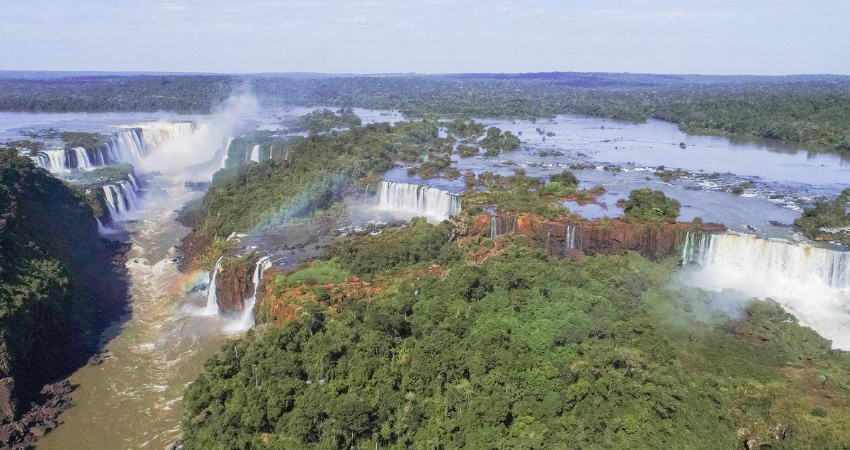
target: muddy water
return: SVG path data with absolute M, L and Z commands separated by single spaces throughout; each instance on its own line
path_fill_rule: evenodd
M 164 448 L 179 437 L 180 399 L 185 386 L 197 377 L 204 361 L 216 350 L 226 337 L 222 332 L 226 321 L 218 317 L 201 317 L 192 315 L 190 305 L 204 306 L 203 291 L 187 294 L 193 285 L 204 281 L 204 274 L 188 275 L 178 273 L 174 245 L 189 231 L 174 221 L 175 210 L 199 194 L 182 187 L 182 180 L 159 179 L 152 182 L 161 189 L 146 200 L 147 209 L 140 211 L 138 221 L 125 224 L 127 233 L 123 235 L 132 245 L 127 265 L 132 279 L 130 289 L 131 312 L 107 332 L 102 345 L 111 353 L 102 365 L 83 367 L 70 378 L 77 387 L 72 396 L 75 406 L 60 416 L 61 425 L 36 443 L 39 450 Z

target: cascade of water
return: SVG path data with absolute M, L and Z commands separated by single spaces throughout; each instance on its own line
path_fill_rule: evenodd
M 221 167 L 222 169 L 226 168 L 226 163 L 229 157 L 229 149 L 231 144 L 234 139 L 232 137 L 227 140 L 227 142 L 224 147 L 224 156 L 222 160 Z
M 500 234 L 499 231 L 499 221 L 497 216 L 493 215 L 492 217 L 491 215 L 490 226 L 490 239 L 494 239 Z
M 104 235 L 108 234 L 108 231 L 99 218 L 96 218 L 97 226 L 99 235 L 103 236 Z
M 48 150 L 44 152 L 48 158 L 48 162 L 46 169 L 53 173 L 59 173 L 68 170 L 68 157 L 67 153 L 65 149 L 59 150 Z
M 123 219 L 125 214 L 129 212 L 137 209 L 138 203 L 138 197 L 134 185 L 127 181 L 122 180 L 114 184 L 104 185 L 103 187 L 106 206 L 114 223 Z
M 121 190 L 123 199 L 126 203 L 126 211 L 131 211 L 137 209 L 137 196 L 131 184 L 127 181 L 122 180 L 118 182 L 118 184 Z
M 379 209 L 384 210 L 399 211 L 425 215 L 441 221 L 459 213 L 461 209 L 461 200 L 460 196 L 452 194 L 446 191 L 430 187 L 404 183 L 390 182 L 382 182 L 379 198 Z
M 128 175 L 127 173 L 128 179 L 132 185 L 134 190 L 137 191 L 139 191 L 140 190 L 137 182 L 135 178 L 132 174 L 128 173 Z
M 147 152 L 141 138 L 142 130 L 134 128 L 113 134 L 105 150 L 106 154 L 105 163 L 128 162 L 133 164 L 137 164 Z
M 218 274 L 223 256 L 217 260 L 212 273 L 207 295 L 207 301 L 205 309 L 205 315 L 219 315 L 219 306 L 217 302 L 216 286 L 217 272 Z
M 273 265 L 267 256 L 257 261 L 253 277 L 254 290 L 253 295 L 244 301 L 242 314 L 239 320 L 235 323 L 228 327 L 226 331 L 242 331 L 250 329 L 255 323 L 254 309 L 258 292 L 259 285 L 265 271 Z
M 108 210 L 113 221 L 117 221 L 123 209 L 125 209 L 124 203 L 120 197 L 120 190 L 114 185 L 103 185 L 104 196 Z
M 759 238 L 750 235 L 727 233 L 718 235 L 704 235 L 697 244 L 694 236 L 686 237 L 687 245 L 683 250 L 683 261 L 698 261 L 703 269 L 692 276 L 691 283 L 704 289 L 715 291 L 733 289 L 758 298 L 773 298 L 791 311 L 803 324 L 811 327 L 827 338 L 832 339 L 837 347 L 850 349 L 850 315 L 845 306 L 850 300 L 850 252 L 840 252 L 804 244 L 795 244 Z
M 252 150 L 250 156 L 250 161 L 258 162 L 259 164 L 260 160 L 260 145 L 255 145 Z
M 50 161 L 48 157 L 44 153 L 40 153 L 34 156 L 30 156 L 36 166 L 44 169 L 49 170 Z
M 89 155 L 85 148 L 80 147 L 76 147 L 71 150 L 75 153 L 76 161 L 76 168 L 83 170 L 92 170 L 92 164 L 90 160 Z
M 137 125 L 141 131 L 141 136 L 144 143 L 148 149 L 154 149 L 169 141 L 186 137 L 191 135 L 195 130 L 194 124 L 190 122 L 169 122 L 160 121 L 143 123 Z
M 571 249 L 575 249 L 575 233 L 576 229 L 575 226 L 567 226 L 566 229 L 565 242 L 565 246 L 567 250 Z

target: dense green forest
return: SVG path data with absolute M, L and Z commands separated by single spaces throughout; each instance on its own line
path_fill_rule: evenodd
M 116 317 L 115 308 L 123 303 L 121 274 L 111 260 L 117 249 L 100 240 L 92 208 L 82 194 L 45 171 L 35 167 L 30 158 L 18 155 L 16 150 L 0 148 L 0 377 L 3 385 L 14 384 L 14 397 L 21 400 L 20 406 L 26 408 L 44 384 L 66 375 L 68 370 L 79 365 L 92 351 L 98 331 Z
M 0 79 L 0 110 L 39 112 L 98 112 L 119 111 L 123 112 L 164 110 L 185 113 L 207 113 L 216 105 L 221 104 L 230 94 L 235 84 L 230 76 L 185 76 L 97 76 L 51 79 Z
M 773 301 L 741 301 L 735 309 L 718 310 L 707 293 L 692 288 L 668 288 L 681 260 L 673 257 L 655 264 L 637 255 L 587 257 L 577 261 L 555 259 L 528 240 L 501 235 L 494 243 L 453 240 L 452 224 L 431 225 L 416 219 L 406 229 L 390 230 L 338 247 L 328 258 L 293 273 L 269 275 L 258 317 L 263 323 L 244 337 L 224 344 L 184 395 L 184 443 L 188 449 L 370 449 L 543 448 L 842 449 L 849 441 L 850 357 L 796 321 Z M 483 264 L 472 261 L 468 256 L 483 250 L 492 254 Z
M 462 117 L 500 117 L 529 118 L 550 117 L 557 114 L 578 114 L 635 122 L 654 118 L 672 122 L 688 133 L 730 135 L 778 139 L 806 144 L 830 150 L 850 151 L 850 78 L 843 76 L 756 77 L 585 73 L 543 73 L 539 74 L 468 74 L 417 76 L 303 78 L 280 76 L 112 76 L 30 80 L 20 79 L 0 79 L 0 111 L 139 111 L 168 110 L 182 112 L 210 112 L 231 93 L 247 88 L 266 106 L 320 106 L 398 109 L 411 116 L 423 117 L 434 114 Z

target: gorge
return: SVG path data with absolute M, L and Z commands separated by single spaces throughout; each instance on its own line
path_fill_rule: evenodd
M 478 156 L 466 160 L 452 154 L 454 164 L 477 175 L 488 172 L 511 174 L 518 168 L 544 180 L 571 165 L 592 163 L 593 169 L 574 170 L 582 186 L 607 185 L 608 193 L 591 206 L 602 210 L 594 221 L 572 217 L 556 220 L 499 211 L 464 215 L 463 181 L 406 175 L 406 168 L 392 168 L 389 155 L 369 149 L 345 154 L 351 141 L 416 137 L 429 124 L 373 125 L 367 120 L 355 131 L 289 140 L 279 135 L 262 142 L 240 142 L 244 130 L 177 120 L 173 123 L 127 120 L 96 149 L 47 150 L 32 159 L 36 164 L 60 175 L 95 171 L 116 162 L 133 163 L 135 170 L 89 187 L 102 199 L 112 227 L 131 247 L 127 256 L 132 311 L 103 336 L 101 347 L 110 351 L 102 365 L 83 367 L 70 378 L 79 387 L 71 394 L 77 406 L 61 414 L 62 425 L 39 441 L 39 448 L 165 447 L 179 438 L 183 389 L 199 375 L 202 365 L 229 337 L 238 336 L 254 324 L 255 305 L 272 306 L 275 286 L 306 290 L 303 298 L 322 294 L 318 288 L 329 284 L 343 292 L 366 291 L 372 275 L 352 270 L 340 281 L 317 269 L 313 275 L 286 274 L 310 254 L 322 254 L 319 243 L 305 237 L 298 246 L 292 244 L 297 227 L 334 230 L 333 216 L 345 220 L 359 214 L 361 234 L 393 237 L 409 228 L 375 228 L 392 221 L 384 213 L 406 219 L 422 215 L 437 223 L 447 218 L 467 229 L 451 238 L 471 241 L 483 261 L 516 249 L 510 243 L 528 236 L 531 246 L 566 261 L 586 255 L 620 255 L 632 250 L 655 262 L 681 254 L 687 283 L 712 291 L 735 288 L 749 296 L 773 298 L 841 349 L 850 344 L 841 338 L 847 318 L 837 312 L 847 297 L 848 253 L 802 241 L 787 228 L 765 225 L 769 219 L 786 219 L 798 213 L 800 197 L 833 191 L 839 175 L 846 175 L 846 168 L 835 160 L 825 171 L 830 175 L 798 192 L 792 189 L 802 176 L 786 167 L 792 181 L 781 181 L 781 172 L 740 197 L 721 190 L 741 182 L 734 173 L 710 180 L 693 177 L 663 183 L 639 158 L 617 171 L 601 169 L 618 163 L 596 140 L 586 145 L 600 154 L 553 138 L 532 142 L 534 123 L 490 120 L 487 124 L 522 132 L 523 148 L 494 157 Z M 666 191 L 669 196 L 685 198 L 681 223 L 635 224 L 620 220 L 612 201 L 646 185 Z M 176 247 L 190 230 L 200 243 L 193 264 L 184 274 L 177 269 L 183 256 Z M 494 275 L 471 289 L 470 299 L 481 300 L 500 289 L 500 279 Z M 175 222 L 178 210 L 189 211 L 194 204 L 210 221 L 185 227 Z M 610 120 L 560 117 L 599 129 L 598 141 L 617 131 Z M 383 259 L 424 264 L 432 259 L 386 250 Z M 825 295 L 821 312 L 788 292 Z M 458 262 L 455 251 L 441 241 L 434 251 L 450 265 Z M 690 221 L 698 215 L 707 221 L 727 222 L 726 206 L 737 212 L 726 226 Z M 563 157 L 539 157 L 540 148 L 572 151 Z M 261 246 L 251 239 L 259 235 L 278 237 L 275 245 Z M 206 198 L 189 183 L 212 181 Z M 308 380 L 331 380 L 331 375 L 312 368 Z M 794 156 L 762 150 L 761 158 L 781 160 Z M 192 155 L 167 168 L 169 157 L 181 151 Z M 346 158 L 343 162 L 315 149 L 324 145 Z M 654 142 L 661 147 L 673 139 L 663 129 Z M 617 146 L 649 145 L 642 139 L 617 141 Z M 739 283 L 724 270 L 733 272 L 761 289 Z M 321 170 L 339 170 L 339 178 L 323 178 Z M 545 124 L 565 140 L 570 132 Z M 440 277 L 437 268 L 422 277 Z M 589 206 L 568 204 L 572 212 Z M 596 257 L 576 264 L 595 265 Z M 381 112 L 372 112 L 375 122 L 382 120 Z M 285 184 L 297 175 L 297 186 Z M 701 140 L 688 146 L 699 151 Z M 787 280 L 787 284 L 770 283 L 775 279 Z M 507 287 L 525 286 L 521 280 Z M 579 156 L 578 148 L 592 155 Z M 266 184 L 250 180 L 276 180 Z

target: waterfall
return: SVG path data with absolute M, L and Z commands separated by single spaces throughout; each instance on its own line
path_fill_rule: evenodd
M 576 227 L 567 225 L 565 233 L 565 250 L 575 249 L 575 239 Z
M 682 255 L 683 265 L 687 265 L 693 262 L 699 262 L 698 259 L 701 254 L 707 253 L 708 245 L 710 241 L 711 235 L 698 232 L 687 231 L 682 248 Z M 699 238 L 697 241 L 697 235 Z
M 71 150 L 75 153 L 76 161 L 76 168 L 84 170 L 92 170 L 92 165 L 88 153 L 85 148 L 80 147 L 76 147 Z
M 118 220 L 120 214 L 122 214 L 126 208 L 124 203 L 120 196 L 120 189 L 114 185 L 103 185 L 104 196 L 108 210 L 113 221 Z
M 801 324 L 811 327 L 828 339 L 832 339 L 836 347 L 850 350 L 850 311 L 847 307 L 850 302 L 850 252 L 841 252 L 812 246 L 758 238 L 751 235 L 728 233 L 717 235 L 705 235 L 697 242 L 693 235 L 686 237 L 686 244 L 683 249 L 683 261 L 697 261 L 703 268 L 691 274 L 690 283 L 707 290 L 716 291 L 731 289 L 742 292 L 749 296 L 763 299 L 768 297 L 777 301 L 797 317 Z
M 150 122 L 135 125 L 128 129 L 109 135 L 107 142 L 99 148 L 88 150 L 82 147 L 75 147 L 69 151 L 64 149 L 45 151 L 31 158 L 37 166 L 48 170 L 53 173 L 62 173 L 74 168 L 90 170 L 96 167 L 119 163 L 130 163 L 136 165 L 153 150 L 172 140 L 191 135 L 195 129 L 194 124 L 189 122 L 170 123 L 166 122 Z M 69 157 L 72 152 L 74 157 Z
M 127 162 L 133 164 L 137 164 L 147 152 L 142 139 L 142 130 L 134 128 L 113 134 L 110 139 L 105 148 L 101 150 L 103 164 L 111 164 L 121 162 Z
M 250 161 L 253 161 L 259 163 L 260 161 L 260 145 L 255 145 L 252 150 L 250 156 Z
M 426 186 L 421 186 L 412 184 L 392 182 L 382 182 L 379 197 L 379 210 L 398 211 L 428 216 L 440 220 L 446 220 L 449 216 L 458 214 L 461 210 L 461 197 L 443 190 Z
M 224 147 L 224 156 L 221 165 L 221 169 L 222 169 L 226 168 L 226 163 L 229 157 L 229 149 L 231 144 L 234 139 L 232 137 L 227 140 L 227 142 Z
M 133 174 L 129 173 L 127 174 L 128 178 L 128 179 L 132 185 L 134 190 L 137 191 L 139 191 L 140 190 L 137 182 Z
M 141 137 L 147 149 L 154 149 L 170 141 L 190 136 L 195 130 L 194 124 L 190 122 L 173 122 L 158 121 L 156 122 L 147 122 L 136 125 L 141 131 Z
M 493 215 L 491 217 L 490 238 L 493 239 L 497 236 L 504 234 L 512 233 L 516 232 L 517 221 L 517 217 L 512 215 L 504 216 Z
M 53 173 L 63 172 L 68 170 L 68 157 L 65 148 L 60 150 L 49 150 L 44 152 L 47 156 L 48 160 L 45 169 L 46 169 Z
M 206 306 L 204 311 L 205 315 L 218 315 L 219 311 L 219 306 L 217 302 L 216 287 L 217 272 L 218 274 L 223 256 L 217 260 L 213 270 L 210 283 L 208 289 Z
M 253 277 L 254 290 L 252 296 L 246 299 L 243 304 L 243 311 L 238 321 L 228 326 L 225 331 L 238 332 L 247 330 L 254 326 L 255 320 L 254 309 L 258 292 L 259 284 L 263 277 L 264 272 L 273 265 L 267 256 L 257 261 Z
M 124 216 L 129 212 L 137 210 L 138 204 L 138 198 L 135 187 L 137 184 L 122 180 L 114 184 L 103 185 L 104 195 L 107 207 L 113 222 L 124 220 Z

